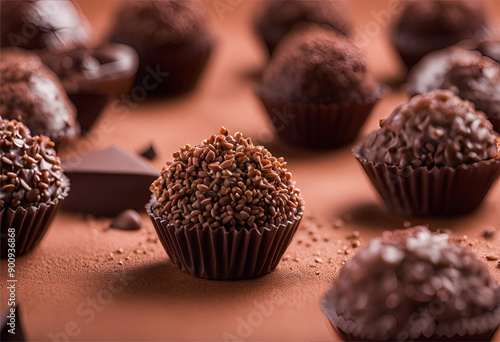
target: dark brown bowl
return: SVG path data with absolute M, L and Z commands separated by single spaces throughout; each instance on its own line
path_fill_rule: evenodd
M 65 52 L 54 53 L 46 51 L 39 53 L 42 59 L 57 75 L 61 80 L 69 97 L 77 109 L 77 116 L 83 132 L 88 132 L 107 104 L 121 94 L 128 92 L 134 81 L 138 66 L 138 56 L 134 49 L 124 44 L 109 43 L 92 49 L 80 48 Z

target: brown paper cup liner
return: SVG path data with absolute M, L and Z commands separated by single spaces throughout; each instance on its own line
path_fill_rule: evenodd
M 150 209 L 154 202 L 153 200 L 145 207 L 161 242 L 172 262 L 180 269 L 196 277 L 212 279 L 241 279 L 261 276 L 272 272 L 277 266 L 294 235 L 302 218 L 302 212 L 292 221 L 288 221 L 278 227 L 243 230 L 234 229 L 227 231 L 223 226 L 216 229 L 207 228 L 201 229 L 193 228 L 189 229 L 178 228 L 157 216 Z
M 353 149 L 355 156 L 358 160 L 385 203 L 389 211 L 395 214 L 403 216 L 438 216 L 457 215 L 469 213 L 478 207 L 494 182 L 500 174 L 500 160 L 487 160 L 468 165 L 463 165 L 453 168 L 448 166 L 440 167 L 435 167 L 430 170 L 424 167 L 414 169 L 409 166 L 404 168 L 386 164 L 376 164 L 367 160 L 359 154 L 360 144 Z
M 167 95 L 184 93 L 194 88 L 204 69 L 209 59 L 214 44 L 211 39 L 206 41 L 186 46 L 171 46 L 167 48 L 161 48 L 150 50 L 139 51 L 140 59 L 139 67 L 134 86 L 131 91 L 133 95 L 135 86 L 144 87 L 149 94 L 158 95 Z M 145 84 L 145 79 L 149 74 L 146 69 L 149 65 L 154 71 L 158 65 L 160 71 L 170 73 L 165 78 L 154 87 L 150 89 Z
M 500 307 L 497 307 L 494 311 L 478 317 L 468 318 L 463 318 L 458 322 L 437 322 L 435 333 L 429 337 L 421 336 L 412 339 L 410 338 L 401 339 L 401 341 L 448 341 L 491 341 L 495 332 L 498 328 L 498 323 L 500 319 Z M 344 341 L 388 341 L 374 338 L 361 337 L 364 324 L 363 322 L 357 322 L 338 315 L 335 305 L 332 304 L 330 297 L 332 290 L 331 290 L 323 296 L 320 304 L 321 310 L 328 320 L 333 328 Z M 458 330 L 465 330 L 467 334 L 461 336 Z M 500 288 L 497 288 L 497 293 L 500 297 Z M 403 332 L 404 327 L 400 327 Z M 331 331 L 330 335 L 335 335 Z
M 260 91 L 256 91 L 265 107 L 273 125 L 274 130 L 278 135 L 280 139 L 288 144 L 310 148 L 319 149 L 325 149 L 339 147 L 348 144 L 354 140 L 372 109 L 381 96 L 377 96 L 371 101 L 364 103 L 342 104 L 331 104 L 327 105 L 321 104 L 310 104 L 294 103 L 276 100 L 266 96 Z
M 1 233 L 1 258 L 7 257 L 9 248 L 8 243 L 9 234 L 8 229 L 15 228 L 15 249 L 16 257 L 28 253 L 38 245 L 44 236 L 48 229 L 60 205 L 68 195 L 70 188 L 69 179 L 64 176 L 63 181 L 63 185 L 64 189 L 61 195 L 55 199 L 47 203 L 43 203 L 38 206 L 30 206 L 26 208 L 18 207 L 15 209 L 9 208 L 5 208 L 0 211 Z

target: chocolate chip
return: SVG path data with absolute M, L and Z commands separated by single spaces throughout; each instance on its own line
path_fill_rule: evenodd
M 156 158 L 156 152 L 153 145 L 151 143 L 150 145 L 140 152 L 140 155 L 150 160 L 152 160 Z
M 111 228 L 115 228 L 123 230 L 139 230 L 142 225 L 142 220 L 139 214 L 135 210 L 129 209 L 124 211 L 117 215 L 110 225 Z

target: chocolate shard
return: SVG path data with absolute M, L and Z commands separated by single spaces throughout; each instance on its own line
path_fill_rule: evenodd
M 71 193 L 64 203 L 63 209 L 88 213 L 98 216 L 105 216 L 112 217 L 127 209 L 143 210 L 150 197 L 149 186 L 160 174 L 139 158 L 132 155 L 119 146 L 112 146 L 106 149 L 78 156 L 63 162 L 63 169 L 66 175 L 70 178 L 72 189 Z
M 150 160 L 152 160 L 156 158 L 156 152 L 152 143 L 150 145 L 145 148 L 146 149 L 141 150 L 140 155 Z
M 0 337 L 0 341 L 27 341 L 25 340 L 21 322 L 20 317 L 19 305 L 14 307 L 10 307 L 6 310 L 2 312 L 0 319 L 1 330 Z
M 123 230 L 139 230 L 142 225 L 142 220 L 138 212 L 131 209 L 129 209 L 124 211 L 117 215 L 110 225 L 111 228 L 115 228 Z

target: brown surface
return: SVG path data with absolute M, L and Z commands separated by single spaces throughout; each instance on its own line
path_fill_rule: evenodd
M 223 282 L 196 279 L 176 269 L 158 242 L 148 217 L 143 213 L 144 227 L 139 231 L 107 230 L 110 220 L 86 220 L 80 215 L 64 212 L 57 216 L 46 237 L 35 251 L 17 261 L 17 297 L 23 308 L 22 314 L 27 340 L 50 340 L 49 333 L 55 334 L 67 328 L 76 335 L 69 340 L 221 340 L 227 339 L 276 340 L 328 340 L 336 338 L 319 309 L 318 299 L 331 285 L 337 275 L 343 260 L 352 254 L 345 255 L 341 250 L 350 243 L 345 237 L 355 230 L 359 231 L 362 244 L 385 229 L 402 227 L 404 219 L 388 215 L 381 207 L 375 192 L 348 147 L 336 151 L 319 153 L 287 149 L 269 139 L 270 125 L 261 105 L 253 93 L 254 83 L 247 77 L 260 69 L 264 62 L 264 51 L 252 35 L 249 13 L 259 3 L 248 1 L 225 13 L 224 20 L 218 18 L 212 3 L 206 3 L 210 8 L 218 40 L 218 46 L 196 92 L 186 97 L 162 101 L 156 100 L 144 102 L 129 112 L 110 106 L 90 136 L 91 143 L 73 145 L 76 151 L 104 148 L 116 142 L 135 153 L 153 140 L 158 153 L 151 165 L 158 170 L 178 147 L 188 142 L 194 144 L 216 132 L 222 124 L 232 132 L 239 130 L 268 146 L 274 154 L 285 156 L 306 201 L 306 216 L 285 257 L 274 273 L 257 279 L 241 281 Z M 429 223 L 432 229 L 446 227 L 461 235 L 466 234 L 478 256 L 500 255 L 500 183 L 496 183 L 481 208 L 473 214 L 457 218 L 429 219 L 410 219 L 412 224 Z M 370 63 L 379 79 L 398 77 L 398 68 L 392 65 L 396 55 L 381 55 L 388 45 L 381 35 L 365 46 Z M 394 107 L 407 99 L 403 93 L 397 92 L 389 95 L 377 105 L 362 132 L 363 136 L 377 126 L 379 117 L 387 117 Z M 86 1 L 81 4 L 97 31 L 103 33 L 113 2 Z M 370 11 L 388 8 L 386 2 L 370 1 L 354 1 L 352 6 L 357 24 L 374 20 Z M 0 308 L 5 310 L 7 299 L 5 290 L 6 264 L 2 261 L 1 275 L 2 287 Z M 495 225 L 498 233 L 488 244 L 480 235 L 484 227 Z M 500 280 L 500 269 L 495 267 L 497 261 L 489 261 L 488 266 L 496 280 Z M 351 220 L 338 228 L 334 227 L 335 222 L 346 215 L 353 216 Z M 90 310 L 86 302 L 98 297 L 101 304 Z M 500 18 L 500 6 L 493 0 L 490 7 Z M 111 280 L 116 293 L 109 296 L 106 289 Z M 244 331 L 242 321 L 253 323 L 249 330 Z M 99 128 L 105 123 L 109 125 L 106 135 Z M 265 316 L 259 313 L 263 305 L 267 306 Z M 319 257 L 323 263 L 314 262 Z M 120 281 L 128 283 L 120 287 Z

